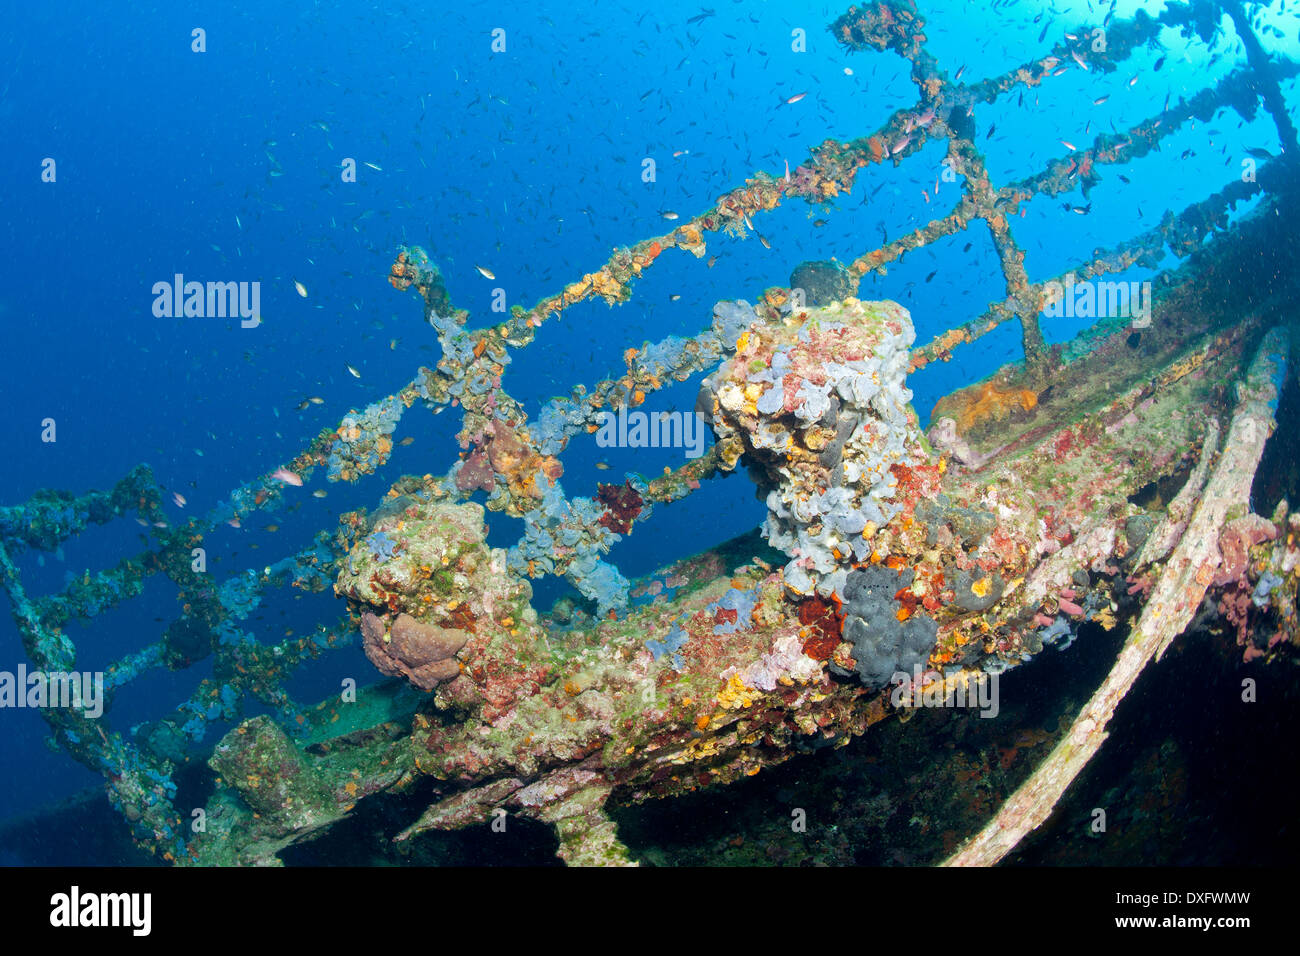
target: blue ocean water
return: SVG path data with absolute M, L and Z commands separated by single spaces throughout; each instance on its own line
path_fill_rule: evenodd
M 240 484 L 293 458 L 323 427 L 399 388 L 438 352 L 415 295 L 395 293 L 385 279 L 399 246 L 423 245 L 475 327 L 493 322 L 492 288 L 527 307 L 603 264 L 613 249 L 666 231 L 665 211 L 689 217 L 756 172 L 795 169 L 816 143 L 861 137 L 917 98 L 904 60 L 891 54 L 848 54 L 826 30 L 846 5 L 829 3 L 669 2 L 649 6 L 601 1 L 588 4 L 194 3 L 143 10 L 117 4 L 24 5 L 9 11 L 0 47 L 0 221 L 6 253 L 1 266 L 0 504 L 18 504 L 40 489 L 105 489 L 141 461 L 200 514 Z M 851 192 L 821 209 L 789 201 L 754 225 L 768 243 L 711 236 L 712 267 L 679 251 L 664 255 L 621 308 L 590 301 L 543 328 L 503 383 L 533 414 L 549 396 L 620 373 L 626 347 L 704 328 L 717 299 L 754 298 L 806 259 L 851 259 L 932 219 L 957 201 L 957 187 L 940 181 L 940 142 L 910 159 L 864 169 Z M 1016 228 L 1031 280 L 1049 277 L 1231 181 L 1244 149 L 1277 150 L 1277 134 L 1265 115 L 1193 124 L 1089 195 L 1034 199 Z M 1072 75 L 1021 102 L 979 108 L 975 117 L 994 183 L 1018 178 L 1110 125 L 1120 129 L 1214 82 L 1244 60 L 1230 34 L 1214 51 L 1169 29 L 1111 76 Z M 1162 2 L 944 3 L 923 3 L 931 53 L 968 82 L 1035 58 L 1061 33 L 1109 8 L 1120 18 Z M 414 437 L 380 476 L 303 500 L 299 509 L 212 536 L 227 572 L 291 553 L 346 510 L 375 504 L 395 473 L 442 473 L 455 458 L 456 416 L 414 412 L 396 434 Z M 1003 292 L 988 234 L 975 230 L 929 246 L 862 284 L 861 298 L 894 298 L 912 311 L 920 342 L 978 315 Z M 609 555 L 630 577 L 753 528 L 764 513 L 741 478 L 727 479 L 665 509 Z M 35 711 L 0 711 L 0 818 L 49 805 L 100 779 L 44 746 L 46 726 Z M 70 632 L 90 669 L 154 639 L 179 610 L 167 581 L 152 580 L 143 597 Z M 180 275 L 201 281 L 260 282 L 260 323 L 154 316 L 152 286 Z M 22 561 L 26 587 L 41 594 L 139 550 L 141 529 L 126 520 L 85 534 L 42 562 Z M 910 381 L 923 423 L 937 398 L 1021 356 L 1011 322 L 947 363 L 935 363 Z M 675 462 L 576 444 L 565 458 L 566 485 L 578 491 L 631 469 L 650 475 Z M 119 701 L 113 721 L 123 727 L 166 711 L 193 688 L 195 673 L 153 673 Z M 257 624 L 270 638 L 337 616 L 342 603 L 327 595 L 269 603 Z M 294 682 L 295 697 L 315 700 L 364 663 L 355 647 Z M 1263 18 L 1283 35 L 1262 34 L 1268 50 L 1297 55 L 1296 14 L 1275 3 Z M 25 659 L 8 615 L 0 621 L 0 669 Z M 690 407 L 698 380 L 657 395 L 648 408 Z M 493 544 L 513 542 L 519 523 L 492 516 Z M 1045 325 L 1048 341 L 1067 341 L 1087 322 Z M 340 177 L 346 160 L 355 160 L 356 182 Z M 658 170 L 652 183 L 641 176 L 648 157 Z M 41 441 L 52 418 L 58 441 Z

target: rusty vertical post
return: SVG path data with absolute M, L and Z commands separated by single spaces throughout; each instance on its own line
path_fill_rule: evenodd
M 1290 116 L 1274 73 L 1272 62 L 1253 31 L 1239 0 L 1220 0 L 1220 5 L 1232 20 L 1234 27 L 1246 50 L 1248 62 L 1253 73 L 1257 90 L 1277 126 L 1280 140 L 1286 154 L 1293 160 L 1298 150 L 1296 128 Z

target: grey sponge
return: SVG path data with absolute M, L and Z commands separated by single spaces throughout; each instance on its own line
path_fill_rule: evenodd
M 911 674 L 914 665 L 924 665 L 936 641 L 937 625 L 933 619 L 918 613 L 901 622 L 897 615 L 899 605 L 894 596 L 902 588 L 910 585 L 913 575 L 912 571 L 896 572 L 881 564 L 853 570 L 847 577 L 843 590 L 843 637 L 854 645 L 853 659 L 856 665 L 856 675 L 866 687 L 877 688 L 886 685 L 897 671 Z M 832 670 L 841 676 L 851 676 L 855 673 L 832 665 Z

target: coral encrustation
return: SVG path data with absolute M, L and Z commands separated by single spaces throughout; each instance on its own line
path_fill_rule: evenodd
M 848 568 L 871 557 L 871 536 L 900 512 L 893 466 L 925 460 L 924 444 L 905 383 L 914 331 L 908 310 L 892 302 L 863 302 L 850 298 L 821 308 L 789 311 L 781 325 L 754 322 L 737 337 L 735 356 L 723 364 L 707 383 L 724 466 L 733 467 L 743 453 L 753 465 L 755 476 L 768 490 L 764 532 L 771 544 L 791 556 L 784 573 L 786 584 L 798 594 L 842 594 Z

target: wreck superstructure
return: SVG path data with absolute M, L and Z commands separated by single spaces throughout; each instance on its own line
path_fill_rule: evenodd
M 823 143 L 784 178 L 760 173 L 672 231 L 618 250 L 607 264 L 493 326 L 472 330 L 421 249 L 402 249 L 388 277 L 395 290 L 415 293 L 443 354 L 398 392 L 346 416 L 281 469 L 297 478 L 353 481 L 384 468 L 406 411 L 457 409 L 462 452 L 444 475 L 399 475 L 374 511 L 350 513 L 306 550 L 218 581 L 195 555 L 212 527 L 282 503 L 291 489 L 274 472 L 243 485 L 207 517 L 157 532 L 157 546 L 48 596 L 26 594 L 17 560 L 126 514 L 161 522 L 161 491 L 143 467 L 103 494 L 44 493 L 0 512 L 0 570 L 33 667 L 49 672 L 74 670 L 77 652 L 62 626 L 138 595 L 147 576 L 161 572 L 176 584 L 185 610 L 160 637 L 106 671 L 111 695 L 150 668 L 182 669 L 211 656 L 214 671 L 180 707 L 134 738 L 74 709 L 47 711 L 57 745 L 99 773 L 139 841 L 175 863 L 273 863 L 282 847 L 321 834 L 367 798 L 436 778 L 439 797 L 396 838 L 518 814 L 555 825 L 563 858 L 579 863 L 630 861 L 604 806 L 733 782 L 804 751 L 850 739 L 927 692 L 955 693 L 1033 657 L 1089 620 L 1131 631 L 1115 670 L 1034 777 L 953 861 L 993 863 L 1044 817 L 1104 736 L 1106 721 L 1134 677 L 1180 633 L 1209 592 L 1237 595 L 1243 657 L 1290 655 L 1294 646 L 1299 520 L 1286 509 L 1253 515 L 1248 494 L 1287 376 L 1293 252 L 1275 247 L 1275 220 L 1295 213 L 1295 131 L 1276 86 L 1296 65 L 1251 55 L 1248 67 L 1123 132 L 1103 134 L 1016 183 L 994 185 L 973 138 L 972 111 L 1072 67 L 1108 74 L 1163 27 L 1205 30 L 1205 8 L 1228 11 L 1244 40 L 1250 28 L 1234 4 L 1170 3 L 1159 16 L 1107 22 L 1101 51 L 1086 30 L 1005 75 L 962 86 L 926 51 L 923 15 L 911 1 L 854 6 L 829 28 L 848 49 L 890 51 L 909 60 L 919 100 L 858 141 Z M 947 214 L 844 265 L 811 263 L 798 282 L 718 305 L 704 331 L 627 349 L 625 375 L 575 389 L 531 419 L 502 385 L 502 375 L 544 322 L 597 295 L 614 307 L 630 298 L 637 278 L 673 249 L 705 257 L 709 235 L 753 233 L 753 220 L 784 202 L 832 203 L 875 163 L 904 163 L 932 139 L 943 142 L 962 197 Z M 1285 155 L 1068 271 L 1081 282 L 1156 263 L 1167 246 L 1187 263 L 1160 277 L 1149 328 L 1108 319 L 1061 348 L 1046 344 L 1038 319 L 1066 278 L 1031 283 L 1011 223 L 1029 200 L 1091 187 L 1189 122 L 1228 108 L 1252 116 L 1262 106 L 1276 120 Z M 650 392 L 703 375 L 698 407 L 716 437 L 706 454 L 654 478 L 631 474 L 585 498 L 565 493 L 563 457 L 571 438 L 597 430 L 602 414 L 640 407 Z M 1006 289 L 984 314 L 915 347 L 911 315 L 895 303 L 857 300 L 858 281 L 912 251 L 970 228 L 989 231 Z M 603 556 L 640 521 L 716 476 L 745 467 L 767 499 L 766 549 L 749 540 L 684 560 L 634 583 Z M 905 377 L 1012 319 L 1020 324 L 1023 359 L 944 398 L 923 433 Z M 284 679 L 323 651 L 359 639 L 378 672 L 402 681 L 310 708 L 288 698 Z M 269 645 L 240 627 L 269 589 L 286 587 L 347 599 L 337 626 Z M 173 764 L 219 720 L 237 723 L 211 750 L 216 793 L 202 809 L 177 805 Z M 567 619 L 532 608 L 530 578 L 565 576 L 592 610 Z M 508 550 L 487 546 L 483 508 L 523 520 L 524 535 Z M 1276 278 L 1263 290 L 1238 276 L 1265 251 L 1277 260 Z M 1259 195 L 1261 207 L 1230 227 L 1231 207 Z M 1175 484 L 1168 501 L 1140 496 L 1151 485 Z

